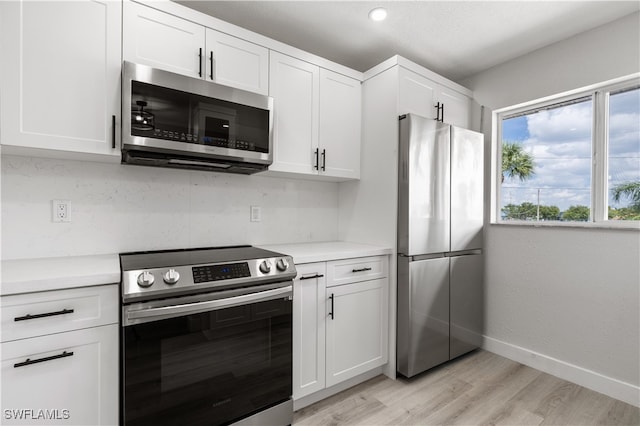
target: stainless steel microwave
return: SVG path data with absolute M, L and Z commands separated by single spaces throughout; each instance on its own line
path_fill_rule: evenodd
M 273 99 L 269 97 L 125 61 L 123 68 L 122 162 L 126 163 L 162 167 L 184 168 L 244 174 L 252 174 L 267 169 L 272 162 L 273 152 Z

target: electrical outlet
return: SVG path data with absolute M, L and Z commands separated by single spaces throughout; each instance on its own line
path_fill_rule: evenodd
M 251 206 L 250 209 L 250 221 L 253 222 L 260 222 L 261 220 L 261 207 L 257 206 Z
M 52 218 L 53 222 L 59 223 L 64 222 L 71 222 L 70 213 L 70 200 L 52 200 Z

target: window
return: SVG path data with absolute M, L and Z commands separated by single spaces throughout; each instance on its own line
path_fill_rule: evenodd
M 548 222 L 556 223 L 621 222 L 637 225 L 640 220 L 640 91 L 637 78 L 632 81 L 605 86 L 559 98 L 515 108 L 502 110 L 497 113 L 498 149 L 495 222 L 535 223 Z
M 613 93 L 609 96 L 608 161 L 608 168 L 607 178 L 609 190 L 608 207 L 608 220 L 640 220 L 640 88 Z

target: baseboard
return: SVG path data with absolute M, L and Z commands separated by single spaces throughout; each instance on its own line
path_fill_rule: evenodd
M 498 340 L 484 335 L 482 348 L 488 351 L 563 379 L 638 407 L 640 407 L 640 387 L 627 383 L 552 357 L 515 345 Z

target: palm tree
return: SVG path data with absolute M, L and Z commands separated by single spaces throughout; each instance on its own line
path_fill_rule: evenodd
M 535 174 L 534 169 L 534 161 L 531 154 L 523 150 L 522 145 L 516 142 L 503 141 L 502 150 L 502 181 L 504 183 L 505 175 L 510 178 L 513 177 L 517 177 L 521 181 L 525 181 Z
M 626 198 L 630 199 L 632 203 L 629 207 L 640 210 L 640 181 L 619 183 L 611 189 L 614 202 L 619 202 L 621 199 Z

